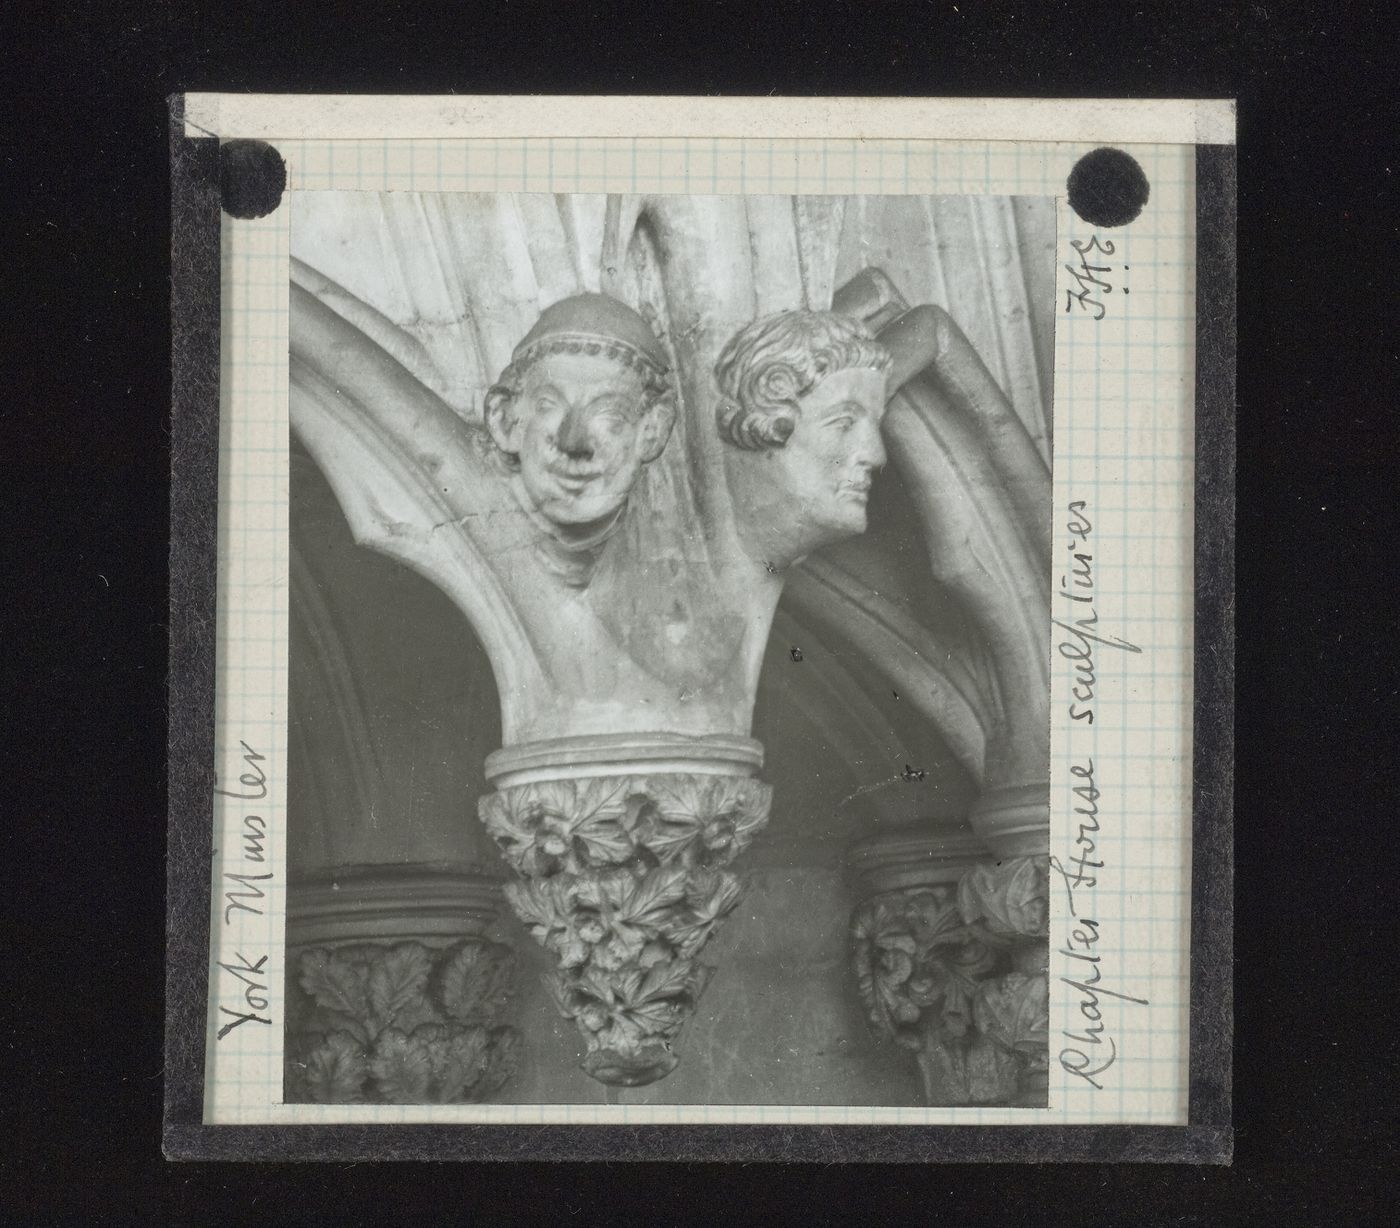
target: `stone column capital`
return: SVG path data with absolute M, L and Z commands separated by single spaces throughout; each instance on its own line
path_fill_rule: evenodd
M 505 889 L 516 914 L 558 962 L 548 984 L 562 1013 L 575 1021 L 588 1045 L 583 1068 L 601 1082 L 628 1087 L 653 1082 L 671 1072 L 679 1061 L 673 1046 L 713 971 L 698 958 L 720 921 L 735 907 L 743 891 L 738 877 L 726 869 L 767 821 L 772 790 L 750 775 L 722 774 L 704 742 L 694 747 L 696 772 L 650 771 L 654 764 L 671 767 L 684 747 L 668 744 L 668 760 L 607 761 L 608 774 L 560 776 L 558 767 L 546 778 L 505 785 L 479 801 L 480 819 L 521 879 Z M 508 779 L 548 770 L 517 766 L 532 761 L 528 754 L 516 754 Z M 568 770 L 587 772 L 588 764 L 575 762 Z

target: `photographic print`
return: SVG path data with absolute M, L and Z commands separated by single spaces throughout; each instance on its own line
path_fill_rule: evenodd
M 313 1103 L 561 1102 L 958 1105 L 1046 1103 L 1053 203 L 1033 197 L 304 193 L 291 205 L 291 421 L 286 1098 Z

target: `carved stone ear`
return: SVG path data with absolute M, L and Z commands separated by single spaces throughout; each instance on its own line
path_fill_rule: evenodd
M 641 429 L 642 459 L 644 463 L 650 463 L 659 457 L 669 439 L 675 423 L 676 407 L 672 393 L 668 390 L 654 400 L 644 416 Z
M 516 456 L 519 451 L 518 429 L 519 417 L 515 410 L 515 397 L 510 389 L 498 385 L 491 388 L 485 396 L 483 410 L 484 421 L 491 438 L 502 452 Z

